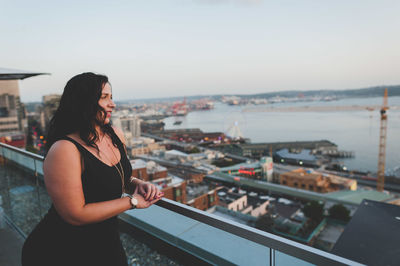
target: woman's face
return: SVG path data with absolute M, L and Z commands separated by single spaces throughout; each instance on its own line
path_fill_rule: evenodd
M 101 96 L 98 102 L 99 106 L 103 108 L 106 112 L 106 117 L 104 120 L 104 124 L 108 124 L 110 121 L 111 114 L 113 110 L 115 107 L 115 105 L 112 99 L 112 91 L 111 87 L 109 83 L 106 83 L 103 88 Z M 100 119 L 101 122 L 104 119 Z M 102 114 L 99 115 L 102 117 Z

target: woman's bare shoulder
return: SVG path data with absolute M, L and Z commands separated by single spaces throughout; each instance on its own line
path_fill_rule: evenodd
M 70 157 L 74 157 L 78 155 L 79 157 L 79 151 L 75 145 L 75 144 L 70 141 L 66 140 L 58 140 L 51 146 L 47 154 L 46 158 L 51 157 L 56 157 L 60 156 L 62 157 L 64 156 L 66 160 Z

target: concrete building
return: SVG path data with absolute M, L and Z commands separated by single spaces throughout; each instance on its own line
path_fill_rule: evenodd
M 27 133 L 27 117 L 25 107 L 20 100 L 19 81 L 30 77 L 45 74 L 19 70 L 0 68 L 0 141 L 23 148 L 25 145 L 25 137 Z
M 153 139 L 145 137 L 138 137 L 140 138 L 135 138 L 131 140 L 130 146 L 128 146 L 128 149 L 129 153 L 132 157 L 136 157 L 138 155 L 148 154 L 158 150 L 162 151 L 166 150 L 164 145 L 157 142 Z
M 57 94 L 52 94 L 48 95 L 44 95 L 42 98 L 42 105 L 43 103 L 42 109 L 40 115 L 40 122 L 43 132 L 47 132 L 49 122 L 55 113 L 59 105 L 61 97 L 61 95 Z
M 112 118 L 113 124 L 117 127 L 121 128 L 122 132 L 123 131 L 126 142 L 126 146 L 128 147 L 132 147 L 134 140 L 139 138 L 141 135 L 141 121 L 139 117 L 134 115 L 124 115 L 120 113 L 115 113 Z
M 284 173 L 280 175 L 280 184 L 296 188 L 317 192 L 324 193 L 336 191 L 344 189 L 345 190 L 357 190 L 357 182 L 356 180 L 344 178 L 337 176 L 319 173 L 319 172 L 311 170 L 306 170 L 302 168 L 297 169 L 289 172 Z

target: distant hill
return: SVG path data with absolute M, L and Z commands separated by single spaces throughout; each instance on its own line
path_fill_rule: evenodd
M 366 88 L 359 89 L 337 90 L 320 90 L 298 91 L 288 91 L 265 93 L 249 95 L 238 95 L 236 96 L 245 97 L 270 98 L 278 96 L 281 97 L 296 97 L 301 94 L 307 97 L 320 96 L 324 97 L 329 96 L 333 96 L 339 98 L 359 98 L 376 97 L 383 96 L 385 88 L 388 88 L 388 96 L 400 96 L 400 85 L 393 86 L 378 86 Z
M 229 95 L 225 94 L 211 95 L 206 95 L 186 96 L 186 100 L 194 100 L 207 97 L 212 99 L 219 100 L 223 96 L 235 96 L 243 98 L 262 98 L 285 97 L 290 98 L 297 97 L 302 94 L 305 97 L 324 97 L 347 98 L 359 98 L 378 97 L 383 96 L 385 88 L 388 88 L 388 96 L 400 96 L 400 85 L 393 85 L 391 86 L 378 86 L 366 88 L 356 89 L 334 90 L 313 90 L 303 91 L 299 90 L 274 92 L 253 94 L 233 94 Z M 184 96 L 180 97 L 160 98 L 130 100 L 120 101 L 125 103 L 128 102 L 132 103 L 145 102 L 149 103 L 151 102 L 174 101 L 183 101 Z

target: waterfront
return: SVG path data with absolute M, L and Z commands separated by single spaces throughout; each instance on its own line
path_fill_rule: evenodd
M 294 141 L 327 139 L 337 144 L 340 150 L 355 151 L 355 158 L 342 160 L 349 169 L 376 172 L 378 157 L 380 115 L 378 110 L 370 111 L 307 112 L 264 112 L 260 111 L 244 112 L 244 110 L 255 106 L 231 106 L 220 103 L 215 103 L 215 108 L 211 110 L 190 112 L 186 117 L 169 117 L 164 120 L 166 129 L 187 128 L 199 128 L 205 131 L 217 131 L 226 132 L 236 120 L 244 137 L 249 138 L 253 143 L 264 142 Z M 388 111 L 387 149 L 386 154 L 386 170 L 392 170 L 400 165 L 400 110 L 393 109 Z M 382 105 L 382 97 L 375 98 L 345 99 L 328 102 L 302 102 L 273 104 L 277 107 L 300 106 L 378 105 Z M 400 106 L 400 97 L 389 97 L 389 106 Z M 179 125 L 173 125 L 177 119 L 183 122 Z M 268 107 L 272 105 L 261 105 L 256 108 Z

